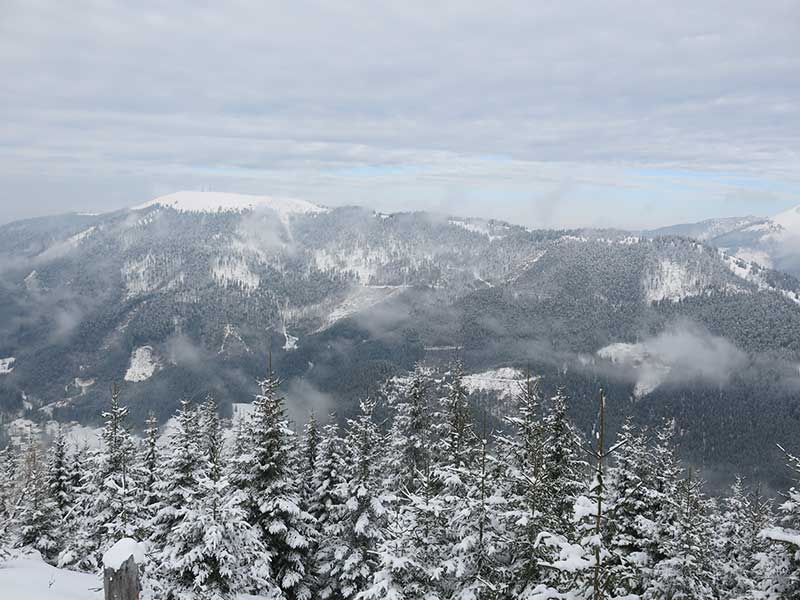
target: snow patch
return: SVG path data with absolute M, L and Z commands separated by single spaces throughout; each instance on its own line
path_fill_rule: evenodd
M 489 224 L 485 222 L 476 220 L 450 220 L 449 224 L 460 227 L 468 231 L 486 236 L 490 242 L 497 239 L 501 239 L 505 236 L 494 234 Z
M 313 333 L 318 333 L 329 328 L 337 322 L 352 315 L 368 309 L 377 305 L 402 291 L 407 286 L 356 286 L 341 303 L 335 306 L 328 314 L 324 316 L 322 326 Z
M 675 302 L 685 298 L 699 295 L 701 291 L 701 284 L 697 277 L 692 276 L 685 266 L 667 259 L 662 259 L 653 271 L 645 275 L 643 284 L 646 301 L 650 303 L 665 300 L 669 300 Z
M 123 379 L 129 382 L 142 382 L 152 377 L 159 368 L 159 364 L 155 355 L 153 348 L 150 346 L 144 346 L 135 349 L 132 354 L 129 367 Z
M 768 253 L 764 252 L 764 251 L 752 248 L 740 248 L 735 253 L 736 257 L 748 262 L 756 263 L 765 267 L 772 268 L 773 264 L 772 260 Z
M 119 570 L 122 566 L 129 558 L 133 557 L 135 563 L 140 565 L 144 563 L 145 557 L 145 552 L 142 544 L 131 538 L 122 538 L 103 554 L 102 560 L 104 568 Z
M 16 361 L 16 357 L 9 357 L 0 359 L 0 375 L 9 374 L 14 370 L 14 366 L 13 366 Z
M 505 367 L 463 376 L 462 381 L 465 388 L 469 393 L 484 392 L 489 392 L 496 393 L 499 398 L 503 398 L 512 397 L 521 391 L 525 381 L 525 375 L 521 370 L 508 367 Z
M 96 226 L 92 226 L 87 229 L 72 236 L 66 241 L 73 245 L 77 245 L 88 237 L 97 230 Z
M 247 292 L 253 292 L 260 286 L 260 280 L 259 276 L 251 271 L 247 263 L 242 257 L 234 256 L 215 259 L 212 268 L 212 276 L 216 282 L 225 287 L 239 288 Z

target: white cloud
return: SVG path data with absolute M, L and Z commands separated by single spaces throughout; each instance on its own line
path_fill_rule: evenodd
M 6 125 L 0 133 L 0 177 L 13 184 L 0 193 L 0 205 L 11 214 L 29 214 L 37 202 L 18 203 L 19 194 L 49 206 L 118 206 L 177 189 L 209 184 L 219 189 L 302 196 L 327 204 L 347 203 L 353 197 L 397 210 L 409 199 L 462 210 L 464 199 L 486 215 L 487 199 L 508 198 L 508 213 L 534 225 L 529 209 L 558 197 L 561 207 L 545 213 L 547 224 L 594 224 L 609 212 L 629 213 L 618 186 L 640 189 L 640 206 L 655 192 L 705 199 L 708 187 L 721 204 L 732 186 L 694 181 L 669 188 L 664 180 L 642 181 L 628 169 L 651 167 L 746 173 L 775 188 L 784 202 L 800 189 L 799 93 L 798 10 L 795 2 L 685 2 L 464 3 L 435 4 L 412 1 L 389 7 L 357 2 L 272 3 L 247 1 L 202 7 L 194 3 L 65 3 L 5 2 L 0 23 L 0 100 Z M 368 168 L 402 167 L 380 175 Z M 645 220 L 651 208 L 627 218 Z M 598 196 L 592 204 L 581 193 Z

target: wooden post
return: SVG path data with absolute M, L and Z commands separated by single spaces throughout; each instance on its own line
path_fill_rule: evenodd
M 104 594 L 105 600 L 139 600 L 141 591 L 140 586 L 138 565 L 132 555 L 117 570 L 110 567 L 104 568 Z

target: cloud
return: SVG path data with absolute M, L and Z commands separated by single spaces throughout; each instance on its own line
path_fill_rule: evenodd
M 634 344 L 619 343 L 610 345 L 597 352 L 603 361 L 590 363 L 590 367 L 607 376 L 626 379 L 636 384 L 634 393 L 638 396 L 646 395 L 665 383 L 683 384 L 701 382 L 722 385 L 726 384 L 735 373 L 748 366 L 750 362 L 749 356 L 724 337 L 714 335 L 702 326 L 687 320 L 680 320 L 671 324 L 658 334 Z
M 166 349 L 170 362 L 177 365 L 192 368 L 197 368 L 208 364 L 208 354 L 206 350 L 192 341 L 187 335 L 180 333 L 176 333 L 168 338 L 166 342 Z
M 325 422 L 330 412 L 336 407 L 336 402 L 332 396 L 321 391 L 305 378 L 295 378 L 288 382 L 286 394 L 286 403 L 290 419 L 300 426 L 306 422 L 311 412 L 315 415 L 318 421 Z
M 615 206 L 619 214 L 642 220 L 653 217 L 620 204 L 619 185 L 639 189 L 639 201 L 659 191 L 710 203 L 703 189 L 711 184 L 720 203 L 729 186 L 694 182 L 689 189 L 667 189 L 662 181 L 644 181 L 626 169 L 660 167 L 748 173 L 777 188 L 782 200 L 798 192 L 799 134 L 797 4 L 786 1 L 763 6 L 744 1 L 697 3 L 580 2 L 542 5 L 406 2 L 388 9 L 376 4 L 351 2 L 282 4 L 246 1 L 220 8 L 182 1 L 136 7 L 124 2 L 45 4 L 12 0 L 4 3 L 0 31 L 0 101 L 7 125 L 0 134 L 0 177 L 9 184 L 0 196 L 4 219 L 61 208 L 120 207 L 170 190 L 199 187 L 301 196 L 327 204 L 363 204 L 383 208 L 436 206 L 462 215 L 464 201 L 475 216 L 499 216 L 534 225 L 539 212 L 547 222 L 547 199 L 566 185 L 570 210 L 554 212 L 554 224 L 592 224 Z M 593 197 L 581 199 L 579 189 L 588 189 Z

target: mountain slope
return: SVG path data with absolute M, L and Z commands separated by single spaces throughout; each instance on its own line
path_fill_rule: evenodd
M 790 273 L 795 276 L 800 276 L 800 206 L 796 206 L 770 218 L 750 217 L 714 219 L 692 224 L 677 225 L 650 231 L 645 234 L 652 237 L 668 235 L 681 235 L 703 241 L 739 258 Z
M 794 278 L 728 255 L 684 237 L 641 238 L 609 231 L 534 231 L 502 222 L 451 218 L 424 213 L 386 215 L 355 207 L 329 209 L 298 201 L 183 192 L 160 198 L 130 210 L 95 216 L 71 215 L 13 223 L 0 229 L 0 365 L 0 406 L 6 417 L 59 418 L 95 423 L 112 382 L 120 382 L 134 418 L 141 422 L 150 409 L 166 420 L 182 396 L 197 400 L 212 392 L 228 411 L 232 402 L 247 402 L 271 352 L 298 420 L 309 409 L 346 411 L 364 394 L 377 393 L 380 382 L 413 366 L 419 360 L 444 364 L 458 355 L 473 374 L 501 367 L 528 367 L 541 374 L 546 391 L 566 383 L 574 395 L 574 413 L 584 427 L 591 426 L 595 390 L 602 382 L 618 400 L 609 419 L 619 422 L 627 413 L 648 424 L 664 416 L 680 415 L 689 457 L 713 466 L 730 459 L 745 469 L 778 464 L 779 457 L 755 452 L 753 445 L 766 439 L 792 445 L 783 433 L 800 419 L 792 397 L 800 355 L 800 286 Z M 763 431 L 760 439 L 739 447 L 721 429 L 729 415 L 745 415 Z M 768 408 L 751 416 L 752 396 L 763 386 Z M 722 398 L 733 398 L 725 414 L 718 410 Z M 709 439 L 721 440 L 711 448 L 696 443 Z M 621 343 L 641 349 L 620 354 Z

